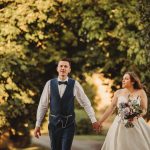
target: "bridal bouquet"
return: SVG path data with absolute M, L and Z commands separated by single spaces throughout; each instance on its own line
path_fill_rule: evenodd
M 119 104 L 118 113 L 121 118 L 121 120 L 125 123 L 125 127 L 128 128 L 133 128 L 134 126 L 133 121 L 135 117 L 138 118 L 142 112 L 142 110 L 139 103 L 138 103 L 137 99 L 131 100 L 129 98 L 128 102 L 124 103 L 126 102 L 123 102 Z

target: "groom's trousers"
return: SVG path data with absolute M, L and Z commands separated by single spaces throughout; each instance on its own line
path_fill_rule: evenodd
M 49 133 L 51 144 L 51 150 L 71 150 L 71 147 L 75 131 L 75 123 L 73 123 L 68 126 L 64 128 L 61 126 L 55 126 L 50 123 L 49 126 Z

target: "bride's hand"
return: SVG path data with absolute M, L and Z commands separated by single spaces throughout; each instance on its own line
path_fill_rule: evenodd
M 96 131 L 96 133 L 99 129 L 99 125 L 98 122 L 99 121 L 95 122 L 92 124 L 94 131 Z
M 92 125 L 95 132 L 98 133 L 99 132 L 101 127 L 100 126 L 100 125 L 98 121 L 92 124 Z
M 100 121 L 98 121 L 99 126 L 99 130 L 103 129 L 102 128 L 102 122 Z

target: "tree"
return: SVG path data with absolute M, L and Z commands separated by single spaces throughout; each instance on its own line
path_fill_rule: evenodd
M 150 50 L 150 27 L 149 29 L 150 23 L 150 1 L 146 0 L 140 1 L 142 0 L 140 0 L 138 4 L 138 7 L 137 7 L 140 14 L 141 22 L 144 26 L 142 30 L 139 33 L 139 37 L 141 40 L 140 45 L 141 43 L 141 48 L 142 46 L 145 51 L 145 54 L 146 62 L 144 66 L 141 66 L 141 71 L 145 72 L 144 73 L 143 77 L 145 80 L 146 81 L 145 84 L 147 88 L 148 98 L 150 99 L 150 87 L 149 83 L 150 79 Z M 150 118 L 150 108 L 147 114 L 147 119 L 149 120 Z M 150 107 L 150 101 L 149 102 L 149 109 Z
M 140 21 L 140 14 L 137 10 L 137 1 L 135 0 L 126 1 L 118 0 L 75 0 L 71 1 L 67 0 L 64 1 L 60 0 L 29 0 L 2 0 L 0 4 L 0 56 L 1 63 L 0 68 L 0 91 L 1 95 L 0 100 L 1 105 L 0 106 L 0 129 L 1 133 L 5 130 L 9 130 L 11 139 L 16 139 L 21 136 L 25 137 L 29 136 L 29 129 L 33 127 L 35 120 L 35 115 L 40 94 L 45 81 L 54 76 L 55 72 L 56 62 L 62 57 L 70 57 L 73 61 L 73 77 L 77 77 L 82 80 L 84 80 L 84 72 L 91 73 L 99 71 L 104 73 L 106 77 L 113 79 L 115 82 L 113 89 L 116 89 L 116 85 L 120 84 L 122 74 L 129 69 L 136 71 L 141 76 L 143 81 L 149 81 L 149 71 L 144 69 L 148 68 L 147 63 L 146 49 L 142 46 L 145 40 L 139 37 L 139 32 L 143 30 L 145 24 Z M 25 143 L 28 144 L 29 140 Z
M 45 69 L 44 66 L 47 62 L 53 62 L 54 58 L 51 58 L 51 54 L 58 54 L 52 49 L 45 50 L 40 43 L 42 39 L 41 27 L 44 21 L 43 17 L 45 12 L 41 13 L 38 2 L 34 1 L 17 1 L 9 0 L 7 1 L 1 1 L 0 4 L 1 11 L 0 16 L 1 21 L 0 26 L 1 30 L 0 35 L 1 42 L 0 47 L 0 56 L 1 60 L 0 71 L 0 90 L 1 94 L 0 101 L 0 133 L 9 132 L 10 138 L 15 143 L 15 146 L 24 146 L 30 143 L 29 132 L 35 121 L 35 115 L 37 104 L 37 98 L 39 98 L 39 91 L 42 83 L 42 79 L 41 77 Z M 18 143 L 20 138 L 24 138 L 23 143 Z M 38 11 L 34 17 L 34 7 Z M 49 2 L 48 8 L 51 7 Z M 36 21 L 39 20 L 39 22 Z

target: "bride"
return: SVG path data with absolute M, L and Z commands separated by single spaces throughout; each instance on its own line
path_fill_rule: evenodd
M 114 93 L 114 96 L 111 104 L 100 119 L 99 121 L 99 125 L 102 126 L 102 124 L 115 109 L 117 106 L 118 113 L 109 129 L 103 145 L 101 149 L 102 150 L 150 150 L 150 127 L 145 121 L 142 116 L 146 114 L 148 100 L 145 92 L 142 87 L 142 85 L 139 79 L 135 73 L 133 72 L 128 72 L 124 74 L 122 82 L 122 89 L 118 90 Z

